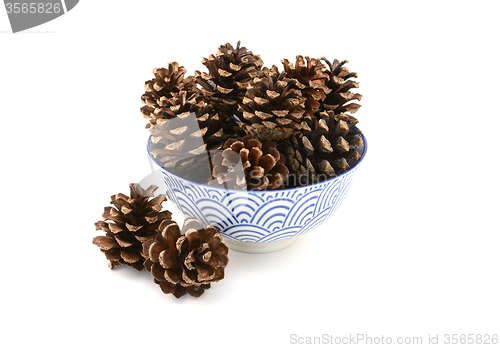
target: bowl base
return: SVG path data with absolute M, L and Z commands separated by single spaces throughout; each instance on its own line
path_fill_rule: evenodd
M 236 241 L 231 239 L 223 238 L 224 241 L 229 248 L 229 249 L 242 252 L 249 253 L 267 253 L 277 251 L 285 248 L 293 244 L 298 238 L 293 238 L 285 240 L 274 242 L 262 243 L 244 242 Z

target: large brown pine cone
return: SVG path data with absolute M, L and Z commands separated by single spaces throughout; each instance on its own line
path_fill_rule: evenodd
M 109 261 L 109 266 L 112 270 L 116 265 L 127 265 L 140 271 L 144 268 L 143 264 L 145 260 L 141 254 L 142 250 L 142 243 L 154 237 L 158 234 L 158 228 L 162 220 L 171 218 L 171 212 L 167 211 L 161 211 L 163 203 L 166 199 L 165 195 L 159 195 L 151 199 L 154 192 L 159 187 L 152 185 L 146 190 L 141 189 L 140 184 L 130 183 L 130 197 L 120 193 L 111 196 L 111 203 L 116 207 L 105 207 L 102 220 L 95 223 L 96 230 L 101 230 L 106 232 L 106 236 L 98 236 L 93 239 L 93 244 L 97 245 Z
M 343 114 L 336 115 L 332 110 L 319 113 L 317 118 L 311 119 L 310 126 L 304 122 L 302 126 L 302 132 L 295 134 L 282 145 L 286 154 L 287 164 L 294 182 L 288 181 L 287 186 L 293 186 L 306 185 L 326 180 L 337 175 L 341 174 L 351 168 L 360 158 L 358 147 L 363 145 L 363 141 L 360 135 L 361 131 L 355 127 L 358 121 L 355 117 Z
M 157 119 L 157 123 L 149 129 L 151 133 L 150 153 L 161 166 L 177 175 L 181 176 L 186 179 L 204 183 L 211 179 L 209 160 L 207 151 L 220 149 L 229 135 L 225 133 L 225 125 L 213 108 L 208 105 L 203 106 L 189 103 L 186 91 L 181 91 L 178 97 L 169 98 L 172 117 L 168 118 Z M 163 114 L 170 116 L 167 112 Z
M 228 263 L 228 248 L 224 243 L 218 229 L 212 226 L 203 227 L 202 223 L 195 218 L 186 218 L 181 232 L 176 222 L 169 220 L 164 220 L 159 227 L 161 234 L 155 238 L 143 244 L 143 253 L 147 258 L 144 264 L 146 268 L 153 276 L 154 280 L 165 294 L 172 293 L 177 299 L 187 293 L 192 296 L 197 297 L 201 296 L 205 290 L 210 288 L 212 282 L 217 282 L 224 278 L 224 270 Z
M 161 113 L 157 114 L 152 114 L 148 124 L 146 126 L 147 130 L 155 126 L 163 123 L 178 116 L 179 115 L 188 112 L 193 112 L 197 113 L 204 109 L 206 104 L 198 91 L 181 91 L 169 98 L 164 98 L 160 101 Z
M 159 139 L 166 141 L 170 144 L 172 140 L 182 140 L 185 135 L 190 134 L 184 132 L 189 130 L 195 132 L 199 130 L 208 150 L 221 148 L 224 141 L 228 136 L 226 134 L 233 134 L 230 129 L 226 128 L 226 124 L 221 120 L 216 110 L 211 106 L 206 104 L 204 100 L 196 93 L 181 91 L 179 95 L 166 100 L 165 104 L 166 108 L 161 118 L 157 118 L 146 127 L 149 128 L 153 138 L 153 142 L 157 143 Z M 180 133 L 173 134 L 168 131 L 181 126 L 188 127 Z M 191 118 L 186 118 L 190 113 L 194 113 L 197 122 L 192 121 Z
M 234 138 L 228 139 L 224 145 L 224 151 L 216 153 L 212 159 L 213 168 L 212 173 L 218 184 L 234 189 L 265 190 L 278 189 L 283 187 L 288 175 L 288 170 L 285 164 L 285 157 L 281 155 L 274 143 L 270 142 L 262 143 L 249 135 L 242 138 Z
M 240 47 L 240 42 L 239 40 L 235 49 L 229 42 L 219 47 L 217 53 L 208 57 L 210 58 L 203 58 L 202 63 L 208 69 L 208 73 L 202 73 L 195 70 L 195 78 L 197 83 L 201 86 L 201 90 L 206 100 L 216 108 L 223 118 L 231 122 L 231 116 L 237 112 L 237 104 L 241 102 L 246 91 L 246 87 L 250 80 L 257 75 L 263 64 L 260 56 L 254 54 L 245 47 Z
M 286 77 L 286 72 L 279 72 L 277 67 L 274 66 L 270 69 L 263 69 L 259 77 L 255 78 L 249 86 L 244 98 L 241 104 L 239 104 L 239 110 L 242 114 L 242 121 L 240 125 L 247 133 L 260 140 L 267 141 L 279 141 L 292 135 L 293 131 L 302 122 L 305 109 L 305 103 L 306 99 L 297 86 L 299 84 L 297 80 Z
M 141 98 L 141 102 L 146 105 L 141 108 L 141 111 L 144 117 L 148 119 L 161 117 L 165 107 L 165 100 L 177 96 L 181 90 L 192 92 L 197 90 L 195 81 L 192 76 L 185 78 L 186 69 L 177 62 L 168 63 L 168 68 L 156 68 L 152 71 L 156 78 L 145 82 L 146 91 Z
M 310 58 L 306 56 L 304 61 L 304 56 L 298 55 L 296 57 L 296 61 L 295 65 L 284 58 L 282 62 L 287 77 L 295 79 L 299 82 L 296 86 L 302 91 L 302 96 L 306 98 L 305 104 L 306 110 L 305 114 L 309 119 L 313 118 L 315 113 L 319 110 L 322 101 L 326 98 L 326 94 L 332 92 L 326 85 L 329 79 L 329 75 L 325 72 L 327 67 L 318 59 Z
M 324 57 L 320 59 L 324 61 L 328 68 L 326 72 L 329 76 L 327 86 L 331 91 L 326 96 L 322 103 L 324 109 L 334 111 L 335 114 L 346 113 L 355 114 L 362 105 L 352 102 L 355 100 L 361 100 L 362 95 L 350 92 L 351 88 L 359 88 L 359 83 L 350 79 L 358 77 L 357 73 L 350 73 L 347 67 L 343 67 L 349 61 L 345 60 L 341 62 L 335 59 L 332 64 Z

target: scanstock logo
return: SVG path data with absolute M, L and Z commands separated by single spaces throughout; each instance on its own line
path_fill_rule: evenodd
M 25 0 L 4 0 L 4 2 L 12 30 L 14 33 L 38 26 L 61 16 L 65 14 L 76 6 L 79 0 L 47 0 L 41 1 Z

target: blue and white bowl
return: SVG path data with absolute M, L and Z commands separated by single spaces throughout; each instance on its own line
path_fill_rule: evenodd
M 249 191 L 220 188 L 189 181 L 161 168 L 163 180 L 168 197 L 185 217 L 194 216 L 198 218 L 206 224 L 218 227 L 226 243 L 231 249 L 246 252 L 262 253 L 279 250 L 292 244 L 299 237 L 315 228 L 330 218 L 347 196 L 354 175 L 365 156 L 367 149 L 366 138 L 362 135 L 364 145 L 358 149 L 362 157 L 351 169 L 336 177 L 316 184 L 288 189 L 264 191 Z M 160 166 L 150 153 L 150 157 L 156 165 Z

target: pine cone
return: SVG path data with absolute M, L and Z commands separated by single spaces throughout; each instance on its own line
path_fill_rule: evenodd
M 289 137 L 302 121 L 305 110 L 305 103 L 306 99 L 296 85 L 299 83 L 294 79 L 290 79 L 286 77 L 286 72 L 279 72 L 277 67 L 274 66 L 270 69 L 264 69 L 258 78 L 255 78 L 249 87 L 242 102 L 239 106 L 239 110 L 242 114 L 243 119 L 240 125 L 249 134 L 260 140 L 267 141 L 277 141 Z
M 329 79 L 329 75 L 325 72 L 327 67 L 317 59 L 311 59 L 307 56 L 305 57 L 306 63 L 303 56 L 299 55 L 296 58 L 295 66 L 286 59 L 281 60 L 286 73 L 286 77 L 297 80 L 298 82 L 297 87 L 302 91 L 302 96 L 306 98 L 305 105 L 306 109 L 305 114 L 309 119 L 313 118 L 315 113 L 319 110 L 322 101 L 326 98 L 326 94 L 332 92 L 326 85 Z
M 154 137 L 163 134 L 161 130 L 163 125 L 178 117 L 184 118 L 186 114 L 195 113 L 199 127 L 202 132 L 202 136 L 207 144 L 208 149 L 214 149 L 221 148 L 224 138 L 224 133 L 233 134 L 233 130 L 227 127 L 227 124 L 224 123 L 217 112 L 211 105 L 207 105 L 198 93 L 193 93 L 185 91 L 181 91 L 178 96 L 165 100 L 165 110 L 162 118 L 157 118 L 147 126 L 150 130 Z M 193 127 L 189 127 L 196 129 L 196 126 L 193 122 Z M 159 126 L 156 130 L 154 126 Z
M 148 119 L 153 119 L 153 125 L 155 118 L 161 118 L 166 105 L 165 104 L 166 100 L 178 95 L 180 91 L 196 92 L 197 90 L 195 82 L 192 76 L 185 78 L 186 69 L 177 62 L 168 63 L 168 68 L 157 68 L 152 71 L 156 78 L 145 82 L 146 91 L 141 98 L 141 102 L 146 105 L 141 108 L 141 111 L 144 117 Z
M 258 140 L 248 135 L 242 138 L 234 138 L 228 139 L 224 145 L 224 151 L 216 153 L 212 159 L 213 168 L 212 173 L 218 184 L 224 185 L 233 189 L 266 190 L 278 189 L 283 187 L 288 175 L 288 170 L 285 165 L 285 157 L 281 155 L 273 142 L 267 142 L 263 144 Z
M 177 117 L 151 129 L 152 137 L 149 146 L 150 153 L 155 159 L 157 163 L 170 172 L 189 180 L 204 183 L 211 179 L 209 160 L 208 155 L 203 137 L 203 132 L 199 127 L 195 113 L 185 113 Z M 195 175 L 197 178 L 191 178 L 190 175 Z
M 169 99 L 170 109 L 174 116 L 170 118 L 157 119 L 157 124 L 149 128 L 152 135 L 150 147 L 150 152 L 158 163 L 171 172 L 186 179 L 198 182 L 205 183 L 211 178 L 209 161 L 207 151 L 221 149 L 225 141 L 230 136 L 225 133 L 225 124 L 211 106 L 201 106 L 197 104 L 192 104 L 186 97 L 188 93 L 181 91 L 178 97 Z
M 246 91 L 246 87 L 250 80 L 256 76 L 263 64 L 260 56 L 254 54 L 245 47 L 240 47 L 240 42 L 239 40 L 235 49 L 229 42 L 219 47 L 216 55 L 210 55 L 209 58 L 203 58 L 202 63 L 208 69 L 208 73 L 201 73 L 195 70 L 195 78 L 197 82 L 201 87 L 202 92 L 207 101 L 213 105 L 222 117 L 230 121 L 232 116 L 237 112 L 237 104 L 241 102 Z
M 355 117 L 343 114 L 336 115 L 333 111 L 326 111 L 321 113 L 310 122 L 311 126 L 303 122 L 302 127 L 302 132 L 292 136 L 284 146 L 287 160 L 287 165 L 293 178 L 297 177 L 294 182 L 287 182 L 288 186 L 306 185 L 326 180 L 337 175 L 341 174 L 349 169 L 359 160 L 360 156 L 357 147 L 362 146 L 364 140 L 359 136 L 362 132 L 355 127 L 358 121 Z
M 359 87 L 359 83 L 349 79 L 353 77 L 356 78 L 358 77 L 357 73 L 350 73 L 347 67 L 343 67 L 349 61 L 345 60 L 341 62 L 335 59 L 332 64 L 324 57 L 320 59 L 324 61 L 328 68 L 326 72 L 329 76 L 329 80 L 327 86 L 331 91 L 326 96 L 322 103 L 325 110 L 333 110 L 335 114 L 346 113 L 355 114 L 362 105 L 352 102 L 354 100 L 361 100 L 362 95 L 350 92 L 350 89 Z
M 181 114 L 188 112 L 198 112 L 205 107 L 206 103 L 199 92 L 200 91 L 194 90 L 188 91 L 182 90 L 168 98 L 163 96 L 158 102 L 159 105 L 156 112 L 152 113 L 149 122 L 145 127 L 148 129 L 174 118 Z
M 224 278 L 224 269 L 228 263 L 228 248 L 223 242 L 218 229 L 212 226 L 203 227 L 202 223 L 195 218 L 186 218 L 181 232 L 177 224 L 170 220 L 164 220 L 159 227 L 161 233 L 155 238 L 143 244 L 143 253 L 147 258 L 144 264 L 146 268 L 153 276 L 154 280 L 165 294 L 172 293 L 177 299 L 187 293 L 192 296 L 197 297 L 201 296 L 205 290 L 210 288 L 212 282 L 216 282 Z
M 157 197 L 150 199 L 158 188 L 157 186 L 153 185 L 146 190 L 142 189 L 139 184 L 130 183 L 130 197 L 120 193 L 116 194 L 111 197 L 111 203 L 117 208 L 111 207 L 105 207 L 102 220 L 95 223 L 96 230 L 101 230 L 106 232 L 106 236 L 98 236 L 93 239 L 93 244 L 98 245 L 109 261 L 109 266 L 112 270 L 116 265 L 127 265 L 140 271 L 144 268 L 143 264 L 146 259 L 141 255 L 142 249 L 142 243 L 154 237 L 158 234 L 158 228 L 162 220 L 171 218 L 171 212 L 167 211 L 160 212 L 162 208 L 162 204 L 166 199 L 165 195 L 158 195 Z
M 288 188 L 313 184 L 319 182 L 315 169 L 309 158 L 305 154 L 303 150 L 299 145 L 298 137 L 299 139 L 302 135 L 298 133 L 280 142 L 280 147 L 279 145 L 280 152 L 284 154 L 286 159 L 286 165 L 290 174 L 284 186 Z

